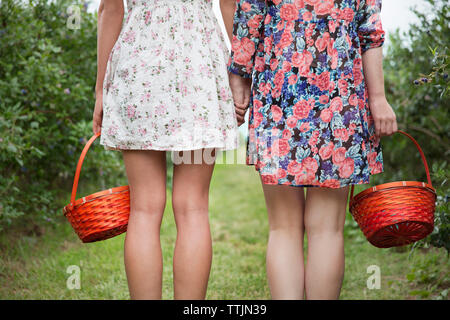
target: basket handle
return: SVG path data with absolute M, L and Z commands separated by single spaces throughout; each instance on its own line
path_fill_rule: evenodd
M 76 170 L 75 175 L 72 191 L 70 205 L 71 206 L 73 205 L 75 201 L 78 184 L 82 165 L 86 154 L 88 150 L 94 141 L 101 135 L 100 130 L 98 133 L 93 135 L 88 141 L 85 145 L 80 156 L 78 161 Z
M 428 184 L 431 186 L 432 186 L 432 184 L 429 169 L 427 161 L 425 156 L 419 144 L 418 143 L 412 136 L 405 132 L 400 130 L 397 131 L 397 132 L 409 138 L 415 145 L 419 152 L 422 159 L 423 165 L 424 165 L 427 177 Z M 351 189 L 350 199 L 353 199 L 354 189 L 354 184 L 353 186 L 352 184 Z

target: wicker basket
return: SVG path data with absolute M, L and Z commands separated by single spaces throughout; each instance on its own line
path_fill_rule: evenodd
M 123 186 L 112 188 L 91 194 L 80 199 L 75 200 L 82 164 L 85 156 L 89 148 L 95 140 L 101 134 L 99 133 L 90 138 L 86 144 L 80 156 L 77 166 L 72 191 L 70 203 L 63 208 L 64 214 L 81 240 L 85 243 L 103 240 L 116 236 L 126 231 L 127 227 L 130 209 L 129 186 Z
M 433 231 L 436 194 L 435 190 L 432 186 L 428 165 L 424 154 L 416 140 L 406 133 L 402 131 L 397 131 L 410 139 L 416 146 L 421 156 L 426 172 L 428 183 L 412 181 L 401 181 L 388 183 L 369 188 L 353 197 L 354 187 L 352 185 L 351 191 L 349 208 L 352 215 L 370 243 L 379 248 L 385 248 L 406 245 L 424 238 Z

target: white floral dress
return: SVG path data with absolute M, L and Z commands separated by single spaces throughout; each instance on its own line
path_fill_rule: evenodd
M 238 147 L 238 135 L 237 124 L 226 67 L 229 55 L 220 27 L 213 11 L 212 0 L 127 0 L 127 11 L 122 29 L 109 57 L 103 87 L 103 118 L 100 142 L 108 150 L 165 150 L 170 151 L 193 150 L 204 148 L 216 148 L 220 150 L 230 150 Z

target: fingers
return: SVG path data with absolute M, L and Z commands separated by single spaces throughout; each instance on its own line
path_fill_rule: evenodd
M 249 103 L 250 90 L 251 86 L 251 81 L 249 80 L 233 74 L 230 74 L 229 82 L 232 93 L 234 103 L 241 108 L 245 108 Z
M 238 116 L 237 114 L 237 122 L 238 126 L 241 126 L 245 121 L 245 117 L 241 116 Z
M 93 119 L 93 133 L 96 134 L 101 131 L 101 129 L 102 119 L 103 113 L 104 112 L 95 110 L 94 112 Z
M 380 122 L 380 137 L 387 135 L 387 124 L 388 124 L 386 120 L 384 119 L 383 118 Z
M 246 114 L 245 110 L 243 113 L 238 113 L 237 110 L 238 110 L 236 107 L 236 115 L 238 126 L 242 125 L 245 121 L 245 112 Z
M 233 94 L 233 98 L 234 104 L 242 107 L 245 106 L 243 94 Z
M 386 135 L 389 136 L 393 134 L 394 132 L 394 124 L 393 119 L 391 119 L 387 121 L 386 126 Z
M 245 117 L 250 101 L 249 94 L 248 96 L 244 93 L 238 95 L 240 99 L 235 99 L 234 101 L 236 117 L 237 117 L 238 126 L 241 126 L 245 121 Z
M 393 128 L 393 133 L 396 133 L 398 130 L 398 126 L 396 118 L 394 119 Z
M 242 125 L 245 121 L 245 116 L 248 108 L 248 104 L 246 105 L 241 105 L 235 104 L 235 111 L 237 119 L 238 125 L 238 126 Z
M 391 130 L 389 135 L 391 135 L 398 131 L 397 122 L 395 113 L 393 113 L 391 114 L 390 123 L 390 128 Z
M 389 130 L 388 135 L 392 135 L 398 131 L 396 119 L 395 118 L 390 121 L 390 132 Z
M 398 131 L 398 127 L 395 112 L 389 104 L 384 96 L 382 97 L 378 97 L 369 101 L 370 112 L 371 111 L 374 122 L 375 130 L 375 134 L 378 139 L 384 136 L 388 136 L 393 134 Z
M 233 84 L 232 86 L 230 82 L 230 87 L 232 92 L 232 97 L 235 104 L 243 105 L 244 103 L 244 88 L 241 86 L 237 84 Z
M 375 121 L 375 133 L 377 137 L 389 136 L 397 132 L 398 130 L 398 125 L 396 120 L 395 115 L 392 115 L 387 118 L 381 119 L 379 119 Z
M 236 106 L 235 109 L 236 114 L 237 114 L 244 117 L 246 113 L 247 109 L 248 108 L 243 109 L 245 108 L 241 108 Z
M 375 134 L 379 139 L 381 136 L 381 121 L 380 119 L 376 119 L 375 122 Z

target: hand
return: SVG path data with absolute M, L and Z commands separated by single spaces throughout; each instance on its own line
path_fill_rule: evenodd
M 251 88 L 251 79 L 242 77 L 233 73 L 229 73 L 229 81 L 232 92 L 236 115 L 237 116 L 238 126 L 242 125 L 245 121 L 245 115 L 248 108 L 250 102 Z
M 97 95 L 96 93 L 96 99 L 94 111 L 93 116 L 93 130 L 94 134 L 96 134 L 101 131 L 102 122 L 103 114 L 103 97 L 102 93 L 98 93 Z
M 387 101 L 385 96 L 373 99 L 369 99 L 369 104 L 370 110 L 374 120 L 376 136 L 379 137 L 392 135 L 394 133 L 398 131 L 396 116 L 392 108 Z

